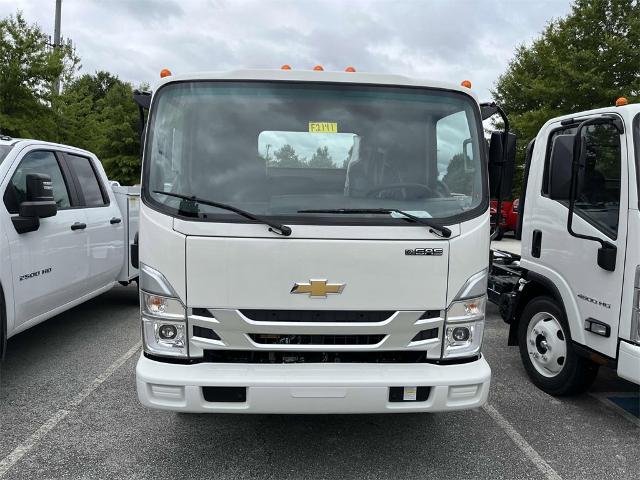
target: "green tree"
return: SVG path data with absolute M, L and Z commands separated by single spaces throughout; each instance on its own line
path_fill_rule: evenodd
M 331 168 L 336 167 L 330 154 L 327 146 L 322 147 L 318 147 L 316 151 L 312 156 L 309 162 L 309 167 L 318 168 Z
M 138 128 L 138 110 L 132 98 L 132 86 L 107 72 L 98 72 L 94 75 L 86 74 L 74 80 L 66 86 L 60 100 L 60 121 L 64 126 L 62 133 L 63 142 L 94 152 L 101 160 L 110 179 L 126 184 L 140 183 L 140 142 Z
M 351 159 L 352 154 L 353 150 L 353 144 L 349 149 L 346 157 L 343 161 L 342 166 L 342 168 L 346 169 L 348 166 Z
M 500 76 L 492 93 L 495 100 L 505 108 L 514 132 L 518 135 L 518 161 L 520 174 L 516 175 L 514 190 L 516 194 L 520 191 L 524 152 L 528 143 L 547 120 L 556 116 L 594 108 L 613 105 L 617 97 L 626 96 L 631 101 L 638 101 L 640 96 L 640 4 L 637 0 L 575 0 L 570 13 L 567 17 L 551 21 L 539 37 L 530 45 L 519 46 L 505 73 Z
M 290 167 L 297 168 L 306 166 L 305 160 L 300 158 L 297 154 L 294 148 L 289 144 L 285 144 L 279 149 L 274 152 L 275 161 L 271 161 L 271 166 L 282 167 Z
M 448 165 L 446 173 L 443 178 L 443 182 L 447 185 L 451 192 L 462 193 L 467 193 L 472 191 L 472 185 L 475 177 L 475 173 L 465 171 L 465 161 L 469 158 L 463 153 L 459 153 L 454 155 Z
M 8 135 L 58 141 L 58 130 L 57 117 L 54 107 L 56 96 L 52 90 L 53 83 L 58 77 L 67 82 L 78 69 L 79 60 L 71 47 L 65 46 L 54 50 L 47 45 L 47 37 L 38 25 L 28 25 L 22 13 L 18 12 L 15 16 L 11 15 L 0 20 L 0 131 Z

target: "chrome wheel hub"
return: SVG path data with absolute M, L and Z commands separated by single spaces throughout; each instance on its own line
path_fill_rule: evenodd
M 531 318 L 527 330 L 526 340 L 528 353 L 534 368 L 542 375 L 546 377 L 554 377 L 562 371 L 565 363 L 567 350 L 566 341 L 566 336 L 560 323 L 555 316 L 547 312 L 539 312 Z

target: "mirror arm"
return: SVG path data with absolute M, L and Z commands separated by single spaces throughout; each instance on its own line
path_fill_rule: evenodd
M 145 111 L 149 111 L 151 100 L 151 93 L 137 90 L 133 90 L 133 98 L 136 103 L 138 107 L 139 118 L 139 122 L 138 127 L 140 139 L 140 149 L 141 155 L 143 150 L 143 143 L 146 126 Z

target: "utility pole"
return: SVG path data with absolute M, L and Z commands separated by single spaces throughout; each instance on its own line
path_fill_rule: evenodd
M 54 36 L 53 47 L 54 51 L 58 50 L 62 47 L 61 40 L 61 16 L 62 0 L 56 0 L 55 22 L 54 29 Z M 60 92 L 60 76 L 54 82 L 53 88 L 54 94 L 58 95 Z

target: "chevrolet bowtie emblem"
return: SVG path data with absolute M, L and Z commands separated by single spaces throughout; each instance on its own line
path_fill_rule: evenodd
M 326 298 L 328 294 L 341 294 L 345 287 L 345 284 L 331 284 L 327 283 L 327 280 L 316 280 L 312 279 L 309 283 L 295 283 L 290 293 L 295 294 L 309 294 L 310 297 L 319 297 Z

